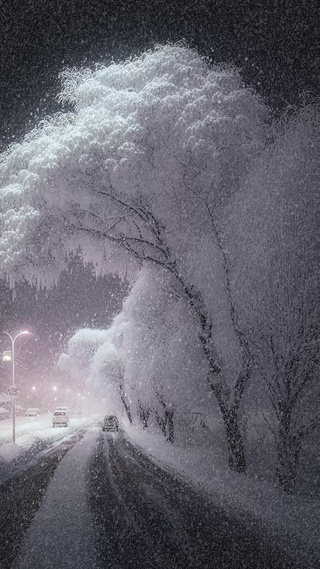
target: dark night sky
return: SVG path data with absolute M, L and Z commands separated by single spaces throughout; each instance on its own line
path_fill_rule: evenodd
M 122 59 L 150 47 L 158 42 L 175 41 L 185 38 L 189 45 L 212 57 L 216 62 L 223 61 L 232 62 L 241 67 L 246 82 L 254 86 L 277 109 L 299 102 L 299 95 L 304 91 L 315 94 L 319 93 L 320 71 L 320 3 L 316 0 L 152 0 L 9 0 L 0 0 L 0 66 L 1 76 L 0 99 L 0 143 L 4 148 L 13 137 L 18 137 L 40 118 L 58 108 L 54 98 L 59 88 L 58 72 L 65 66 Z
M 59 356 L 66 348 L 67 341 L 77 329 L 86 327 L 99 328 L 104 328 L 111 324 L 112 317 L 121 310 L 122 301 L 128 289 L 128 284 L 111 275 L 96 279 L 90 266 L 83 268 L 81 264 L 73 262 L 68 273 L 62 273 L 60 280 L 60 286 L 48 291 L 37 291 L 26 283 L 17 286 L 15 300 L 13 300 L 12 292 L 4 286 L 0 287 L 0 330 L 4 329 L 13 335 L 21 330 L 28 329 L 32 335 L 19 339 L 16 344 L 17 361 L 24 364 L 26 370 L 17 370 L 17 376 L 23 376 L 27 383 L 36 383 L 52 369 Z M 11 376 L 11 364 L 0 362 L 0 393 Z M 10 339 L 5 335 L 0 335 L 0 352 L 10 349 Z
M 290 105 L 301 105 L 303 92 L 314 97 L 320 95 L 320 4 L 318 0 L 241 1 L 237 0 L 67 0 L 0 0 L 0 150 L 6 148 L 12 141 L 20 138 L 44 116 L 59 109 L 55 97 L 59 90 L 59 71 L 69 65 L 91 64 L 101 61 L 117 61 L 140 52 L 156 43 L 185 39 L 191 47 L 195 47 L 215 61 L 232 62 L 242 69 L 244 80 L 255 88 L 270 104 L 277 114 Z M 35 292 L 24 287 L 18 289 L 15 304 L 10 301 L 11 293 L 4 288 L 0 289 L 0 327 L 15 331 L 17 326 L 28 324 L 32 327 L 40 349 L 34 350 L 32 357 L 35 366 L 41 366 L 45 360 L 44 351 L 48 351 L 48 362 L 53 360 L 52 352 L 57 351 L 73 330 L 86 325 L 101 326 L 106 325 L 111 314 L 120 308 L 120 290 L 117 302 L 112 295 L 119 288 L 114 280 L 107 279 L 96 282 L 89 272 L 78 269 L 69 276 L 65 275 L 59 288 L 48 295 L 42 295 L 35 303 Z

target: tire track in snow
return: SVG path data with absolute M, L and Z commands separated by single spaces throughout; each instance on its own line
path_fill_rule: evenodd
M 251 531 L 229 516 L 223 511 L 208 504 L 206 497 L 192 485 L 170 470 L 157 465 L 137 447 L 126 441 L 121 433 L 110 436 L 102 433 L 100 437 L 91 478 L 92 492 L 92 506 L 95 513 L 99 536 L 100 557 L 103 561 L 102 567 L 116 569 L 153 569 L 157 567 L 163 569 L 257 569 L 305 569 L 284 555 L 275 544 L 264 543 Z

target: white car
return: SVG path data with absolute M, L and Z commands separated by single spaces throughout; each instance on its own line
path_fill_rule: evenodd
M 56 410 L 53 415 L 53 419 L 52 421 L 53 427 L 58 426 L 69 426 L 69 417 L 68 413 L 64 410 Z
M 38 416 L 40 412 L 40 409 L 38 408 L 28 408 L 25 413 L 25 416 L 34 417 Z

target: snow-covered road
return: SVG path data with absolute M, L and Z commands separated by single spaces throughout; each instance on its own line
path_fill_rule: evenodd
M 172 470 L 159 467 L 142 450 L 131 443 L 122 432 L 104 434 L 96 428 L 91 428 L 82 441 L 74 445 L 61 460 L 48 487 L 41 505 L 24 539 L 13 569 L 49 569 L 59 567 L 66 569 L 150 569 L 162 568 L 171 569 L 221 569 L 226 568 L 249 569 L 292 569 L 297 566 L 273 545 L 268 544 L 222 511 L 212 506 L 195 486 L 189 483 Z
M 142 569 L 225 569 L 290 569 L 301 567 L 279 550 L 276 544 L 270 544 L 243 524 L 208 502 L 206 496 L 193 484 L 168 467 L 156 465 L 142 450 L 120 433 L 119 436 L 107 434 L 100 437 L 90 473 L 92 505 L 97 527 L 97 550 L 101 568 Z
M 79 443 L 74 446 L 64 457 L 58 467 L 44 497 L 43 502 L 30 527 L 23 542 L 20 555 L 15 566 L 20 569 L 45 569 L 54 568 L 95 569 L 94 535 L 93 522 L 88 506 L 87 487 L 87 476 L 90 459 L 98 433 L 98 429 L 91 429 Z

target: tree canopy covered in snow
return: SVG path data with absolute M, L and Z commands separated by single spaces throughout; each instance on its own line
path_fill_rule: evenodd
M 139 204 L 156 212 L 158 222 L 164 226 L 167 242 L 176 258 L 187 255 L 185 267 L 200 250 L 205 255 L 211 254 L 206 234 L 210 229 L 210 208 L 225 201 L 237 188 L 250 163 L 261 147 L 264 136 L 262 121 L 266 111 L 253 93 L 244 87 L 237 70 L 213 68 L 195 52 L 183 47 L 166 46 L 122 64 L 100 67 L 93 72 L 86 70 L 68 70 L 62 75 L 63 89 L 59 98 L 74 105 L 75 113 L 57 115 L 45 121 L 20 144 L 14 145 L 2 159 L 0 172 L 2 208 L 1 225 L 1 266 L 12 282 L 23 276 L 44 286 L 51 286 L 65 265 L 65 256 L 80 249 L 84 259 L 93 262 L 102 270 L 117 270 L 129 261 L 118 254 L 123 232 L 128 236 L 134 253 L 155 256 L 161 263 L 164 252 L 156 248 L 149 221 L 139 213 Z M 189 236 L 192 235 L 193 251 L 189 249 Z

